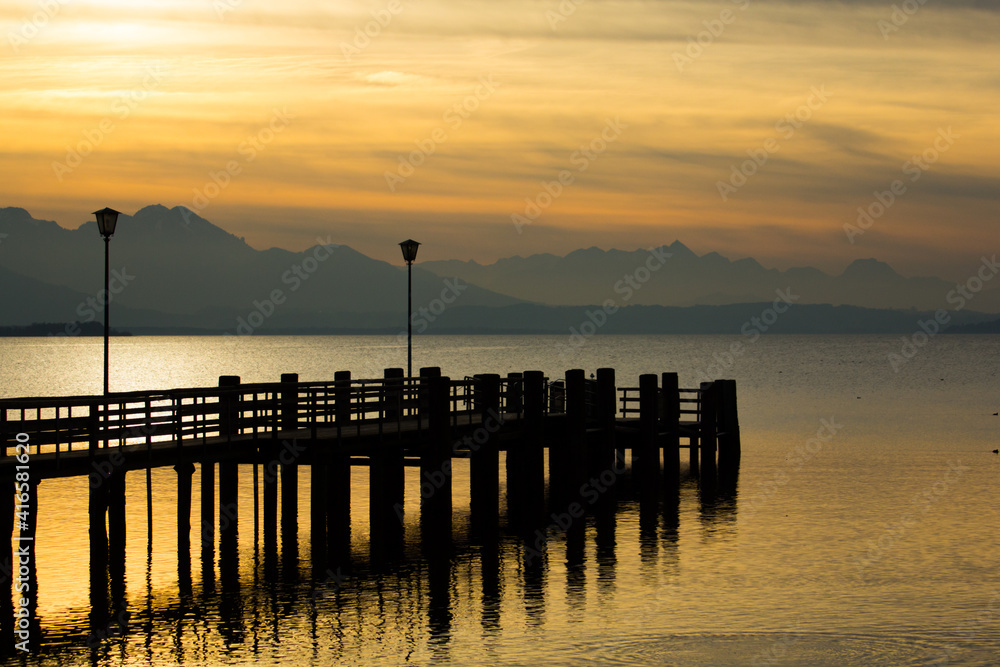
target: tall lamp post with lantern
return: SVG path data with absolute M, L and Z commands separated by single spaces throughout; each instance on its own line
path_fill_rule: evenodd
M 115 231 L 118 218 L 120 212 L 107 207 L 94 213 L 97 219 L 99 231 L 105 242 L 105 270 L 104 275 L 105 279 L 104 304 L 104 364 L 103 387 L 104 396 L 109 394 L 109 336 L 110 332 L 109 319 L 110 294 L 109 287 L 109 242 Z
M 407 377 L 412 377 L 412 264 L 416 258 L 418 249 L 421 244 L 411 239 L 400 243 L 404 261 L 408 264 L 408 315 L 407 319 L 408 331 L 408 343 L 407 350 L 408 354 Z

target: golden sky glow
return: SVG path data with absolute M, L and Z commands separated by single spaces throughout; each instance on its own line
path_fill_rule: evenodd
M 681 240 L 697 252 L 756 257 L 767 266 L 816 265 L 836 273 L 854 258 L 876 256 L 906 274 L 966 278 L 984 252 L 995 253 L 1000 94 L 998 13 L 991 3 L 928 2 L 893 22 L 892 3 L 746 0 L 716 2 L 587 0 L 356 1 L 266 0 L 9 0 L 0 7 L 0 105 L 5 133 L 0 163 L 2 205 L 25 207 L 36 216 L 74 228 L 106 204 L 130 213 L 147 204 L 185 205 L 257 247 L 305 248 L 321 233 L 375 257 L 398 261 L 396 243 L 407 236 L 423 241 L 421 259 L 461 258 L 489 262 L 499 257 L 593 246 L 629 249 Z M 899 178 L 907 189 L 852 245 L 843 229 Z M 573 180 L 519 233 L 510 216 L 527 213 L 526 197 L 541 204 L 565 170 Z M 750 158 L 749 151 L 768 157 L 735 191 L 720 193 L 719 183 Z M 923 170 L 906 172 L 903 163 L 930 150 L 947 127 L 954 137 Z

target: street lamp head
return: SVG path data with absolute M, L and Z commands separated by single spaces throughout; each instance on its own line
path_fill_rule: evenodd
M 108 207 L 93 213 L 97 219 L 98 227 L 101 235 L 107 239 L 114 235 L 118 217 L 121 213 Z
M 399 244 L 401 248 L 404 260 L 408 265 L 415 261 L 417 254 L 418 248 L 421 244 L 411 239 L 409 239 Z

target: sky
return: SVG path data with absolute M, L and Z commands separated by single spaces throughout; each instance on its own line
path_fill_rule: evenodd
M 749 256 L 777 268 L 810 265 L 838 274 L 853 259 L 877 257 L 906 275 L 933 275 L 963 281 L 997 250 L 998 152 L 1000 145 L 1000 1 L 883 1 L 668 0 L 5 0 L 0 9 L 0 111 L 5 136 L 0 154 L 0 202 L 74 229 L 106 205 L 130 214 L 147 205 L 186 206 L 257 248 L 304 249 L 329 236 L 375 258 L 401 263 L 397 242 L 410 237 L 422 242 L 419 260 L 458 259 L 490 263 L 502 257 L 594 247 L 631 250 L 680 240 L 699 254 L 715 251 L 733 259 Z

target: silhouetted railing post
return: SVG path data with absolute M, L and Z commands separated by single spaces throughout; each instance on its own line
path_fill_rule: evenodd
M 720 431 L 718 435 L 720 468 L 723 465 L 733 466 L 738 465 L 741 453 L 740 433 L 735 380 L 721 380 L 716 383 L 719 387 L 719 411 Z
M 280 405 L 280 417 L 279 422 L 281 430 L 296 430 L 298 427 L 298 392 L 299 375 L 296 373 L 283 373 L 280 377 L 281 386 L 279 403 Z
M 441 371 L 440 367 L 424 367 L 419 369 L 419 385 L 417 391 L 418 414 L 421 424 L 426 425 L 428 422 L 430 411 L 430 395 L 431 379 L 441 377 Z
M 230 460 L 221 460 L 219 464 L 219 527 L 220 543 L 227 547 L 234 546 L 237 540 L 238 508 L 238 464 Z M 240 378 L 236 376 L 223 376 L 219 378 L 220 396 L 220 430 L 222 435 L 230 438 L 238 433 L 240 428 L 240 396 L 239 392 Z
M 401 368 L 390 368 L 384 370 L 384 409 L 385 419 L 387 423 L 394 423 L 398 422 L 402 415 L 402 408 L 403 386 L 405 374 L 405 370 Z
M 607 480 L 616 480 L 619 473 L 624 470 L 624 462 L 618 462 L 616 455 L 616 408 L 617 394 L 615 370 L 611 368 L 601 368 L 596 371 L 597 393 L 597 421 L 599 432 L 595 439 L 590 440 L 588 470 L 590 478 L 600 481 L 599 489 L 603 489 L 597 502 L 598 508 L 608 508 L 613 506 L 616 493 Z
M 507 375 L 506 401 L 504 407 L 504 412 L 508 414 L 513 418 L 518 418 L 522 411 L 523 383 L 523 377 L 522 373 L 512 372 Z

